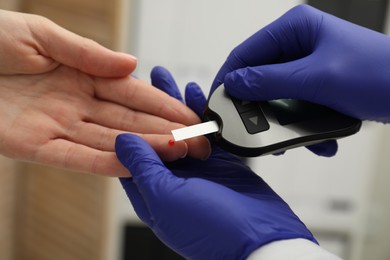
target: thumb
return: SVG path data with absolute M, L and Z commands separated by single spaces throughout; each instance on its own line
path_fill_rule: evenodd
M 136 184 L 140 192 L 144 197 L 146 199 L 145 195 L 149 195 L 159 187 L 158 182 L 164 181 L 163 179 L 173 175 L 165 166 L 150 145 L 139 136 L 131 134 L 121 134 L 116 139 L 115 148 L 117 156 L 120 161 L 131 173 L 133 178 L 133 182 Z
M 226 75 L 224 81 L 224 86 L 229 94 L 237 98 L 244 100 L 269 100 L 285 98 L 301 99 L 309 101 L 314 98 L 319 85 L 316 81 L 320 81 L 311 70 L 311 67 L 307 57 L 300 59 L 285 63 L 242 68 L 231 72 Z

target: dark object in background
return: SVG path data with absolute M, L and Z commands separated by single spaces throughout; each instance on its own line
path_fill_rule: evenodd
M 388 0 L 321 0 L 308 0 L 307 3 L 312 6 L 316 8 L 336 16 L 343 19 L 379 32 L 384 32 L 384 24 L 387 10 Z
M 144 226 L 124 225 L 124 232 L 123 260 L 183 260 L 184 258 L 180 256 L 173 251 L 162 243 L 149 228 Z

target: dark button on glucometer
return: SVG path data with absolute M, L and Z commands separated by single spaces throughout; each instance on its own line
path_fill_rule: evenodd
M 257 102 L 245 101 L 234 98 L 232 98 L 232 100 L 244 124 L 246 129 L 249 134 L 255 134 L 264 131 L 268 130 L 270 126 L 269 125 L 258 103 Z
M 246 112 L 240 114 L 242 120 L 248 133 L 251 134 L 255 134 L 264 131 L 268 130 L 270 127 L 267 121 L 260 108 L 256 109 L 258 110 L 253 110 Z
M 232 100 L 237 110 L 240 114 L 244 112 L 250 111 L 252 110 L 259 109 L 258 104 L 255 102 L 241 100 L 234 98 L 232 98 Z

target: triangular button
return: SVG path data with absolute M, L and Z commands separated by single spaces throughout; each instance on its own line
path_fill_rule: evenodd
M 259 117 L 257 116 L 253 116 L 255 117 L 250 117 L 249 119 L 253 124 L 257 126 L 259 122 Z

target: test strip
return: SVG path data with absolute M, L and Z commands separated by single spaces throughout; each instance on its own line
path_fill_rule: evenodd
M 209 121 L 207 122 L 198 124 L 178 129 L 173 130 L 171 131 L 175 141 L 185 140 L 186 139 L 195 137 L 212 133 L 219 131 L 219 127 L 216 121 Z

